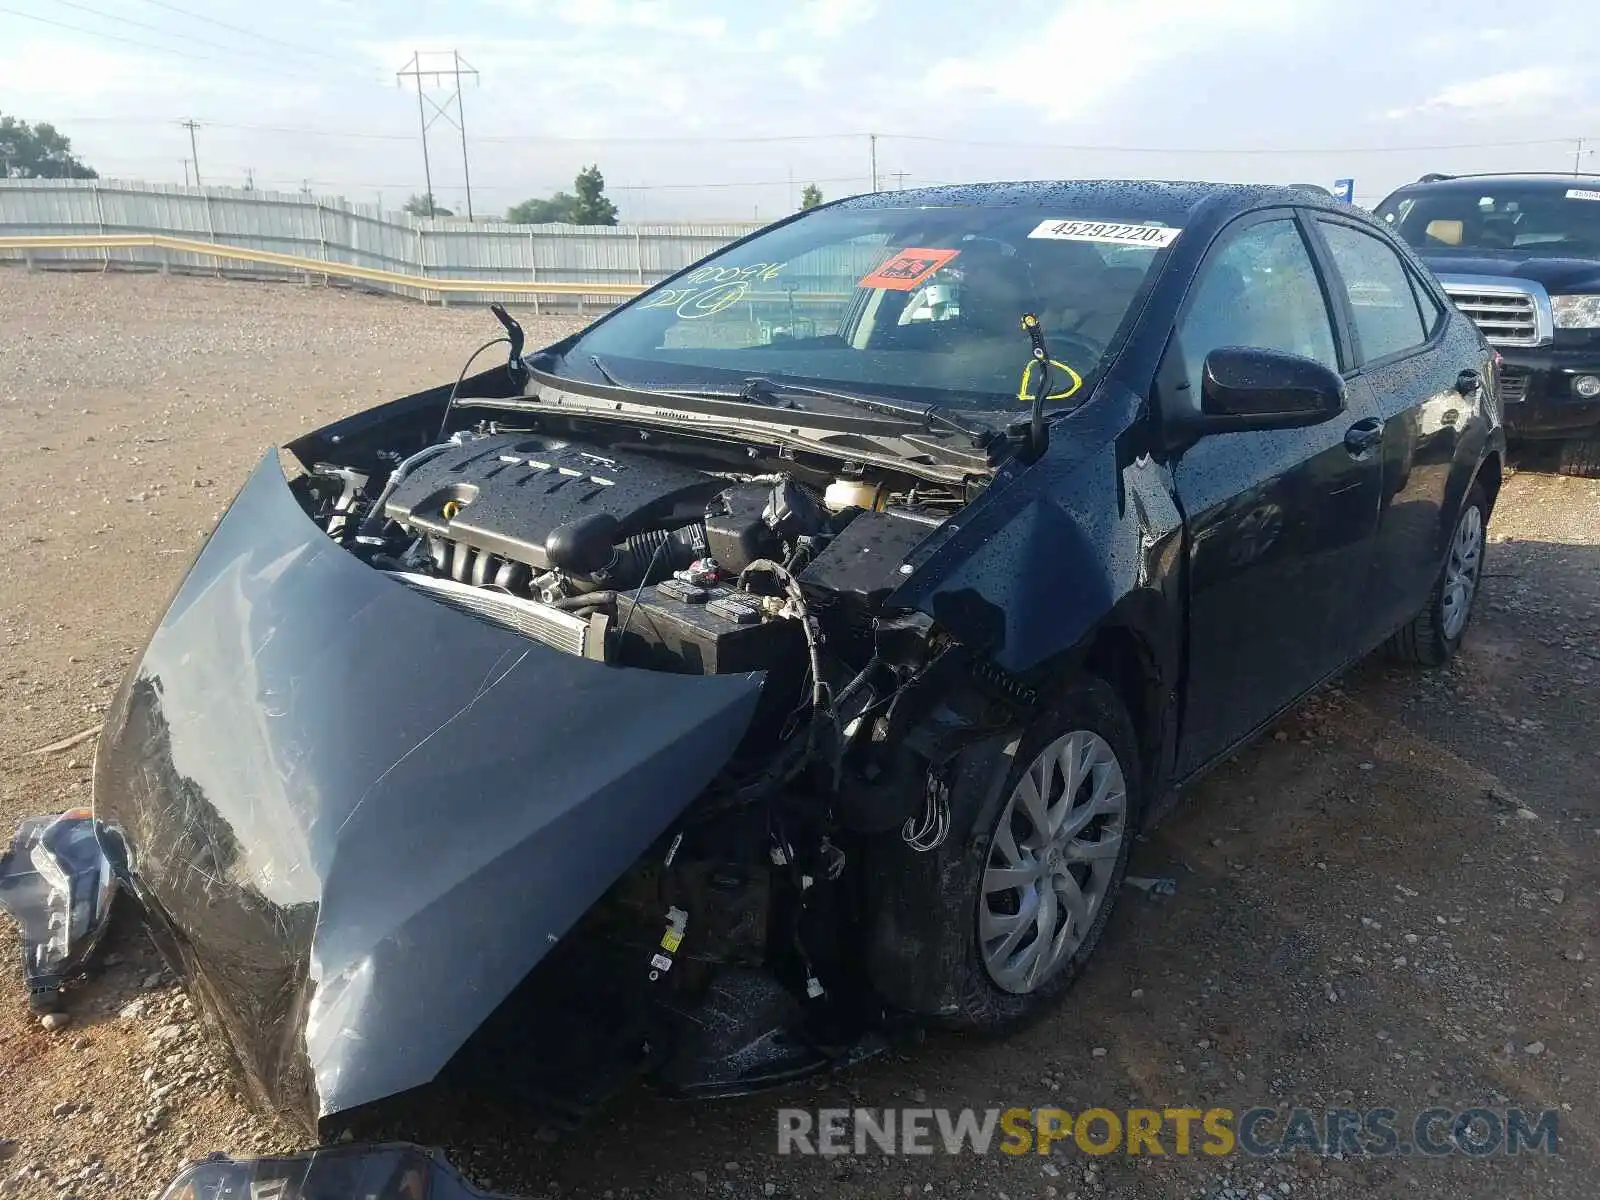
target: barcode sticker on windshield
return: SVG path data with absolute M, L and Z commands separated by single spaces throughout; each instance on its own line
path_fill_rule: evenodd
M 1029 234 L 1030 238 L 1066 240 L 1162 248 L 1169 246 L 1180 233 L 1181 229 L 1140 224 L 1114 223 L 1080 220 L 1048 221 L 1042 222 Z
M 1566 198 L 1573 199 L 1595 201 L 1600 201 L 1600 190 L 1586 189 L 1569 189 L 1566 193 Z

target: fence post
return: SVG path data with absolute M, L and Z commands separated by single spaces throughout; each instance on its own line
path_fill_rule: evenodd
M 417 274 L 425 279 L 427 275 L 427 266 L 425 245 L 424 229 L 419 220 L 415 227 L 417 246 Z M 429 295 L 429 290 L 424 286 L 421 298 L 424 304 L 428 303 Z
M 91 181 L 91 191 L 94 197 L 96 210 L 98 232 L 101 237 L 106 236 L 106 229 L 104 217 L 103 200 L 97 181 Z M 102 249 L 103 264 L 102 271 L 108 271 L 111 259 L 109 249 Z
M 210 193 L 209 189 L 202 189 L 203 193 L 208 240 L 214 245 L 217 241 Z M 218 278 L 222 278 L 221 259 L 212 256 L 214 275 Z
M 319 198 L 313 197 L 317 222 L 319 259 L 324 262 L 328 262 L 328 248 L 326 232 L 324 224 L 324 210 Z M 330 277 L 324 272 L 323 277 L 323 284 L 326 288 L 330 283 Z
M 537 283 L 537 249 L 534 232 L 530 227 L 528 235 L 530 257 L 529 262 L 529 281 Z M 531 297 L 535 315 L 540 315 L 540 304 L 538 292 L 532 292 Z

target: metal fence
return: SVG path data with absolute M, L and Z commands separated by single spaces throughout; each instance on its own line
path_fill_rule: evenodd
M 517 282 L 519 298 L 527 299 L 529 284 L 548 283 L 567 293 L 574 284 L 650 285 L 759 226 L 753 223 L 671 224 L 604 226 L 485 224 L 446 219 L 420 219 L 341 199 L 235 189 L 96 180 L 29 180 L 0 180 L 0 237 L 156 234 L 428 279 L 483 281 L 484 289 L 449 293 L 459 299 L 482 302 L 508 297 L 491 286 L 495 282 Z M 31 263 L 78 264 L 210 273 L 237 272 L 258 276 L 303 277 L 312 271 L 278 264 L 226 264 L 209 256 L 157 246 L 111 248 L 0 249 L 0 260 L 27 258 Z M 430 300 L 444 294 L 422 286 L 368 283 L 383 290 Z M 578 303 L 613 304 L 614 295 L 577 296 Z

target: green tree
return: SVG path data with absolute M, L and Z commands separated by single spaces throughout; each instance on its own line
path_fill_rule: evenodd
M 575 202 L 573 208 L 573 222 L 580 225 L 616 225 L 618 216 L 617 208 L 604 194 L 604 179 L 597 165 L 590 165 L 579 172 L 575 179 Z
M 597 165 L 591 165 L 580 171 L 575 178 L 574 192 L 559 191 L 550 198 L 531 198 L 512 206 L 507 212 L 507 221 L 518 224 L 567 223 L 582 225 L 615 225 L 619 216 L 616 207 L 604 194 L 604 178 Z
M 506 221 L 516 224 L 574 223 L 574 208 L 578 199 L 566 191 L 560 191 L 548 199 L 532 198 L 512 206 L 507 212 Z
M 438 204 L 431 194 L 414 194 L 403 204 L 403 211 L 412 215 L 426 217 L 447 217 L 455 215 L 453 211 Z
M 48 123 L 42 122 L 34 126 L 7 116 L 0 116 L 0 178 L 98 178 L 97 173 L 71 153 L 70 140 Z
M 824 199 L 822 192 L 814 183 L 809 183 L 802 189 L 800 210 L 806 210 L 814 208 L 822 204 Z

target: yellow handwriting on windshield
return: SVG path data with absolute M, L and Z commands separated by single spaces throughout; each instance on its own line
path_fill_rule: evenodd
M 1046 393 L 1045 399 L 1049 401 L 1058 401 L 1068 399 L 1077 393 L 1083 385 L 1082 377 L 1070 366 L 1052 358 L 1045 369 L 1056 368 L 1067 376 L 1071 385 L 1060 391 Z M 1020 379 L 1017 397 L 1019 401 L 1027 402 L 1033 399 L 1031 384 L 1034 367 L 1037 360 L 1030 358 L 1025 366 Z

